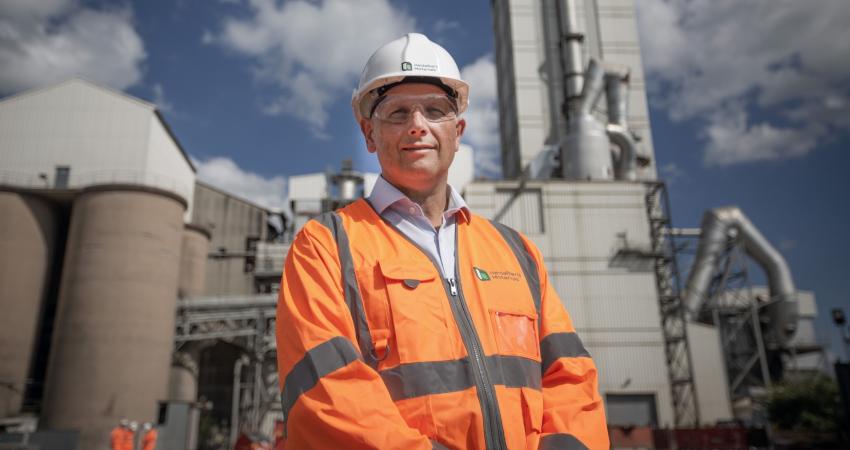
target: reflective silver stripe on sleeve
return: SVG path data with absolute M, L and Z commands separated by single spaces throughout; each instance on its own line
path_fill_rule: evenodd
M 468 357 L 456 360 L 402 364 L 393 368 L 381 371 L 380 374 L 394 401 L 398 401 L 421 396 L 463 391 L 475 385 L 469 369 L 470 362 Z M 508 387 L 526 387 L 541 390 L 541 367 L 539 363 L 528 358 L 500 355 L 494 355 L 485 357 L 485 363 L 494 385 L 502 385 Z
M 359 354 L 350 341 L 343 337 L 335 337 L 313 348 L 305 353 L 301 360 L 296 363 L 286 377 L 281 401 L 283 407 L 284 417 L 288 417 L 289 412 L 301 394 L 315 386 L 319 379 L 359 359 Z
M 576 333 L 572 332 L 561 332 L 547 335 L 541 342 L 542 373 L 546 373 L 549 367 L 558 359 L 564 357 L 590 357 L 589 353 Z
M 447 447 L 440 443 L 434 440 L 431 441 L 431 442 L 433 450 L 449 450 L 448 447 Z
M 349 309 L 357 335 L 358 346 L 365 362 L 374 369 L 377 369 L 378 362 L 372 350 L 372 340 L 366 319 L 361 295 L 355 274 L 354 266 L 347 234 L 343 226 L 341 217 L 335 212 L 327 212 L 317 217 L 316 220 L 331 231 L 337 245 L 341 269 L 343 289 L 345 302 Z
M 541 288 L 537 264 L 531 253 L 527 250 L 519 233 L 511 228 L 492 220 L 491 223 L 499 232 L 510 247 L 514 254 L 520 265 L 532 295 L 538 317 L 540 317 L 541 307 Z M 540 318 L 537 322 L 540 323 Z
M 580 441 L 575 437 L 569 434 L 562 434 L 552 434 L 544 436 L 541 438 L 538 449 L 541 450 L 588 450 L 588 448 Z

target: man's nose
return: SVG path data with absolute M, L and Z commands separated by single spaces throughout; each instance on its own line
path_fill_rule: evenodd
M 408 132 L 410 135 L 419 137 L 424 136 L 428 133 L 428 123 L 421 111 L 417 108 L 412 112 L 410 120 L 409 130 Z

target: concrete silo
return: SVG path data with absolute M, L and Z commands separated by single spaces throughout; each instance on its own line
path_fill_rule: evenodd
M 0 418 L 19 414 L 27 384 L 27 379 L 38 329 L 39 319 L 49 280 L 56 240 L 56 216 L 49 203 L 33 195 L 11 190 L 0 190 L 0 312 L 0 402 Z
M 207 256 L 209 251 L 210 233 L 206 228 L 197 225 L 187 224 L 184 229 L 182 239 L 182 247 L 180 257 L 180 271 L 178 285 L 178 299 L 202 296 L 205 287 L 206 265 Z M 173 355 L 169 379 L 168 400 L 192 402 L 197 400 L 198 364 L 199 358 L 200 346 L 198 342 L 187 342 L 182 344 L 177 352 Z
M 158 400 L 164 400 L 168 393 L 169 369 L 173 344 L 176 304 L 185 200 L 173 193 L 155 188 L 126 185 L 103 185 L 83 189 L 73 206 L 46 385 L 42 421 L 50 429 L 80 429 L 80 447 L 84 449 L 107 449 L 110 429 L 122 418 L 144 421 L 156 421 Z

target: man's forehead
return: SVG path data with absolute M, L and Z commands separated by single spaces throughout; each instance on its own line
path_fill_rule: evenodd
M 445 91 L 441 88 L 432 84 L 411 82 L 396 85 L 387 91 L 384 95 L 403 94 L 441 94 L 446 95 Z

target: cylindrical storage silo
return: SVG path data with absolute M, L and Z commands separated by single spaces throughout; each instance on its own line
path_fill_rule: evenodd
M 0 418 L 18 414 L 20 410 L 35 343 L 35 339 L 53 254 L 56 230 L 55 212 L 48 203 L 34 196 L 12 191 L 0 191 L 0 383 Z
M 206 263 L 209 251 L 210 235 L 206 228 L 192 224 L 187 224 L 184 229 L 182 238 L 178 292 L 181 298 L 198 296 L 204 293 L 205 285 Z
M 140 421 L 155 421 L 157 417 L 157 402 L 167 397 L 170 366 L 174 335 L 175 314 L 185 201 L 173 193 L 151 188 L 113 185 L 88 188 L 79 195 L 73 206 L 47 378 L 42 420 L 47 428 L 80 430 L 81 450 L 108 449 L 110 430 L 123 418 Z
M 173 401 L 178 401 L 195 402 L 197 399 L 197 391 L 198 369 L 199 352 L 191 348 L 187 351 L 181 351 L 176 353 L 173 358 L 170 373 L 168 400 Z

